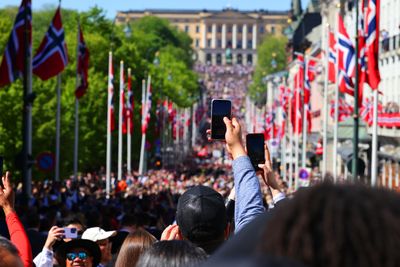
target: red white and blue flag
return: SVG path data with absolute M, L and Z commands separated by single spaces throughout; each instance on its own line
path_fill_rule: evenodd
M 131 71 L 132 70 L 128 69 L 128 79 L 127 92 L 126 111 L 126 119 L 129 124 L 127 123 L 129 126 L 127 130 L 128 130 L 128 133 L 132 134 L 133 132 L 133 117 L 134 103 L 132 87 L 132 82 Z
M 377 89 L 381 79 L 380 77 L 379 64 L 379 34 L 380 12 L 380 0 L 368 0 L 367 19 L 367 26 L 366 49 L 366 56 L 368 57 L 367 70 L 367 82 L 372 89 Z
M 77 74 L 78 84 L 75 93 L 76 98 L 80 98 L 85 94 L 88 87 L 88 80 L 89 58 L 89 51 L 84 40 L 83 33 L 80 24 L 78 26 L 78 43 Z
M 22 73 L 24 72 L 25 68 L 24 64 L 26 55 L 26 49 L 31 54 L 32 25 L 31 24 L 32 19 L 31 8 L 31 0 L 23 0 L 20 5 L 19 10 L 14 23 L 14 26 L 10 34 L 9 38 L 2 60 L 0 67 L 0 87 L 5 86 L 13 82 L 20 77 L 22 77 Z M 24 44 L 25 22 L 27 22 L 28 36 L 27 42 L 29 47 L 25 48 Z
M 338 43 L 337 47 L 338 57 L 338 71 L 339 87 L 341 92 L 349 94 L 354 96 L 354 85 L 352 79 L 355 75 L 356 62 L 355 57 L 355 50 L 352 42 L 348 34 L 344 25 L 342 17 L 339 14 L 338 19 Z
M 142 108 L 142 134 L 146 134 L 148 126 L 150 119 L 151 114 L 150 114 L 152 102 L 152 97 L 151 82 L 151 78 L 149 75 L 147 86 L 146 99 Z
M 336 41 L 334 33 L 333 34 L 330 30 L 329 35 L 329 54 L 328 63 L 328 80 L 333 83 L 337 82 L 336 81 L 336 59 L 337 55 L 336 50 Z
M 109 113 L 108 111 L 109 116 L 108 119 L 109 127 L 110 131 L 114 131 L 115 129 L 114 108 L 113 100 L 114 94 L 114 84 L 113 86 L 114 78 L 114 71 L 112 58 L 112 54 L 110 51 L 109 55 L 108 84 L 108 107 Z
M 341 122 L 352 115 L 353 111 L 353 107 L 351 105 L 346 102 L 344 98 L 339 98 L 338 109 L 338 121 Z M 330 115 L 332 119 L 334 119 L 335 113 L 335 102 L 333 99 L 330 104 Z
M 33 73 L 38 76 L 43 80 L 46 80 L 62 72 L 68 63 L 68 53 L 67 46 L 65 42 L 65 36 L 61 18 L 61 14 L 60 7 L 58 7 L 54 17 L 51 24 L 34 57 L 33 62 Z

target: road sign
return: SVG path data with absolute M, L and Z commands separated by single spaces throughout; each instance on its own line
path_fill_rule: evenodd
M 45 172 L 49 172 L 54 170 L 55 166 L 55 156 L 53 153 L 49 152 L 43 152 L 39 154 L 36 159 L 36 165 L 39 170 Z
M 305 169 L 301 169 L 299 172 L 299 178 L 302 179 L 307 179 L 309 178 L 309 174 L 307 170 Z

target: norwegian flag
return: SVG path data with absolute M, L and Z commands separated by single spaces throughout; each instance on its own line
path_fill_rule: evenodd
M 333 83 L 337 82 L 336 81 L 336 54 L 337 56 L 336 49 L 336 41 L 334 33 L 333 34 L 330 30 L 329 35 L 329 54 L 328 63 L 329 61 L 328 70 L 328 80 Z
M 122 132 L 123 134 L 127 134 L 127 122 L 126 115 L 125 96 L 125 78 L 124 65 L 122 61 L 121 60 L 120 69 L 120 99 L 119 103 L 120 107 L 122 107 L 121 113 L 118 115 L 122 116 Z
M 142 134 L 146 134 L 148 126 L 150 119 L 150 114 L 152 102 L 152 98 L 151 81 L 151 77 L 149 76 L 148 80 L 146 96 L 147 98 L 145 102 L 144 107 L 142 107 Z
M 301 86 L 303 83 L 302 79 L 303 75 L 303 71 L 301 70 L 304 68 L 300 68 L 299 72 L 295 74 L 294 79 L 294 92 L 291 100 L 292 102 L 292 108 L 291 121 L 293 129 L 294 134 L 300 134 L 302 131 L 302 117 L 303 107 L 301 99 Z
M 78 56 L 77 71 L 78 85 L 76 89 L 75 94 L 76 98 L 80 98 L 85 94 L 88 87 L 88 80 L 89 58 L 89 51 L 84 40 L 83 33 L 80 24 L 78 26 Z
M 304 91 L 304 104 L 307 105 L 308 105 L 310 101 L 311 91 L 311 82 L 315 80 L 316 74 L 316 61 L 311 59 L 307 61 L 307 69 L 305 78 Z
M 134 101 L 132 87 L 132 83 L 131 70 L 129 67 L 128 72 L 128 76 L 127 93 L 127 97 L 125 109 L 126 113 L 126 117 L 127 125 L 129 120 L 129 127 L 126 127 L 129 134 L 132 134 L 133 132 L 133 121 Z
M 366 37 L 365 24 L 365 0 L 361 0 L 361 14 L 359 15 L 358 28 L 358 52 L 357 50 L 358 56 L 358 61 L 359 91 L 359 97 L 358 95 L 359 100 L 358 103 L 361 108 L 362 103 L 363 93 L 364 83 L 367 82 L 366 71 L 366 56 L 365 58 L 366 51 L 366 47 L 365 42 L 367 35 Z
M 355 76 L 355 69 L 356 65 L 355 58 L 355 50 L 352 42 L 349 37 L 344 25 L 343 20 L 339 14 L 338 19 L 339 23 L 338 28 L 338 43 L 337 47 L 338 51 L 338 71 L 339 87 L 341 92 L 349 94 L 354 96 L 354 85 L 351 78 Z
M 381 79 L 380 77 L 379 64 L 379 34 L 380 12 L 380 0 L 368 0 L 367 19 L 367 26 L 366 49 L 366 56 L 368 57 L 367 70 L 367 82 L 372 89 L 377 89 Z
M 278 128 L 276 127 L 275 120 L 275 113 L 272 109 L 272 111 L 267 113 L 266 118 L 266 124 L 264 132 L 264 136 L 265 140 L 269 140 L 277 136 L 278 134 Z
M 32 19 L 31 8 L 31 0 L 23 0 L 20 5 L 19 10 L 14 23 L 14 26 L 10 34 L 9 38 L 2 60 L 0 67 L 0 87 L 5 86 L 13 82 L 21 76 L 25 69 L 24 62 L 25 62 L 26 50 L 28 49 L 30 55 L 31 53 L 32 26 L 31 23 Z M 28 39 L 27 42 L 29 47 L 25 48 L 24 42 L 25 24 L 25 19 L 28 24 L 27 27 L 28 31 L 27 35 Z
M 110 131 L 114 131 L 115 129 L 114 109 L 113 101 L 114 93 L 114 87 L 113 83 L 114 77 L 114 72 L 112 58 L 112 54 L 110 51 L 109 56 L 109 62 L 108 81 L 108 105 L 109 115 L 108 122 Z
M 339 98 L 338 109 L 338 121 L 341 122 L 352 115 L 353 111 L 353 107 L 349 104 L 342 98 Z M 335 113 L 335 102 L 333 99 L 330 104 L 330 115 L 332 119 L 334 119 Z
M 54 17 L 50 26 L 44 38 L 41 43 L 37 52 L 33 60 L 33 73 L 38 76 L 43 80 L 46 80 L 62 72 L 68 63 L 68 55 L 67 46 L 65 42 L 64 35 L 64 31 L 62 23 L 61 16 L 60 7 L 58 7 Z

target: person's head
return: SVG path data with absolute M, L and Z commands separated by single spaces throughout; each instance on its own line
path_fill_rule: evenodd
M 57 249 L 57 253 L 61 259 L 60 261 L 62 266 L 69 267 L 75 266 L 86 267 L 96 267 L 100 263 L 101 255 L 100 249 L 98 245 L 94 242 L 89 240 L 81 239 L 74 239 L 68 242 L 65 242 Z
M 139 267 L 188 267 L 197 266 L 201 263 L 206 260 L 207 256 L 204 250 L 187 241 L 174 240 L 170 241 L 161 241 L 156 243 L 150 248 L 143 253 L 140 257 L 138 262 L 136 266 Z
M 19 257 L 19 253 L 16 247 L 7 239 L 1 236 L 0 237 L 0 266 L 5 267 L 23 267 L 23 264 L 21 258 Z
M 387 266 L 393 266 L 400 262 L 400 197 L 397 193 L 382 189 L 370 188 L 360 185 L 335 185 L 324 183 L 310 188 L 298 191 L 293 198 L 280 206 L 265 226 L 263 242 L 259 246 L 260 250 L 267 254 L 291 258 L 311 267 L 316 266 L 336 267 Z
M 210 254 L 215 251 L 216 248 L 223 243 L 229 232 L 228 229 L 226 210 L 222 196 L 214 190 L 205 186 L 196 186 L 186 191 L 180 198 L 179 197 L 177 208 L 176 220 L 181 234 L 183 238 L 192 242 L 202 248 L 208 253 Z
M 111 249 L 111 243 L 109 240 L 109 238 L 116 235 L 116 231 L 106 231 L 102 229 L 99 227 L 92 227 L 83 232 L 82 237 L 82 239 L 90 240 L 97 243 L 101 251 L 101 263 L 105 263 L 109 262 L 112 258 Z
M 146 231 L 144 230 L 136 230 L 136 231 L 128 235 L 125 239 L 123 243 L 119 252 L 117 260 L 115 266 L 118 267 L 135 266 L 140 256 L 145 250 L 149 248 L 157 241 L 155 237 Z

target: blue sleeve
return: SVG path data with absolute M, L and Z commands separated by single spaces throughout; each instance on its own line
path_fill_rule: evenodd
M 233 170 L 235 186 L 236 197 L 235 198 L 235 233 L 241 230 L 245 225 L 251 221 L 257 216 L 265 211 L 263 204 L 262 195 L 260 186 L 258 178 L 248 156 L 241 156 L 233 161 Z

